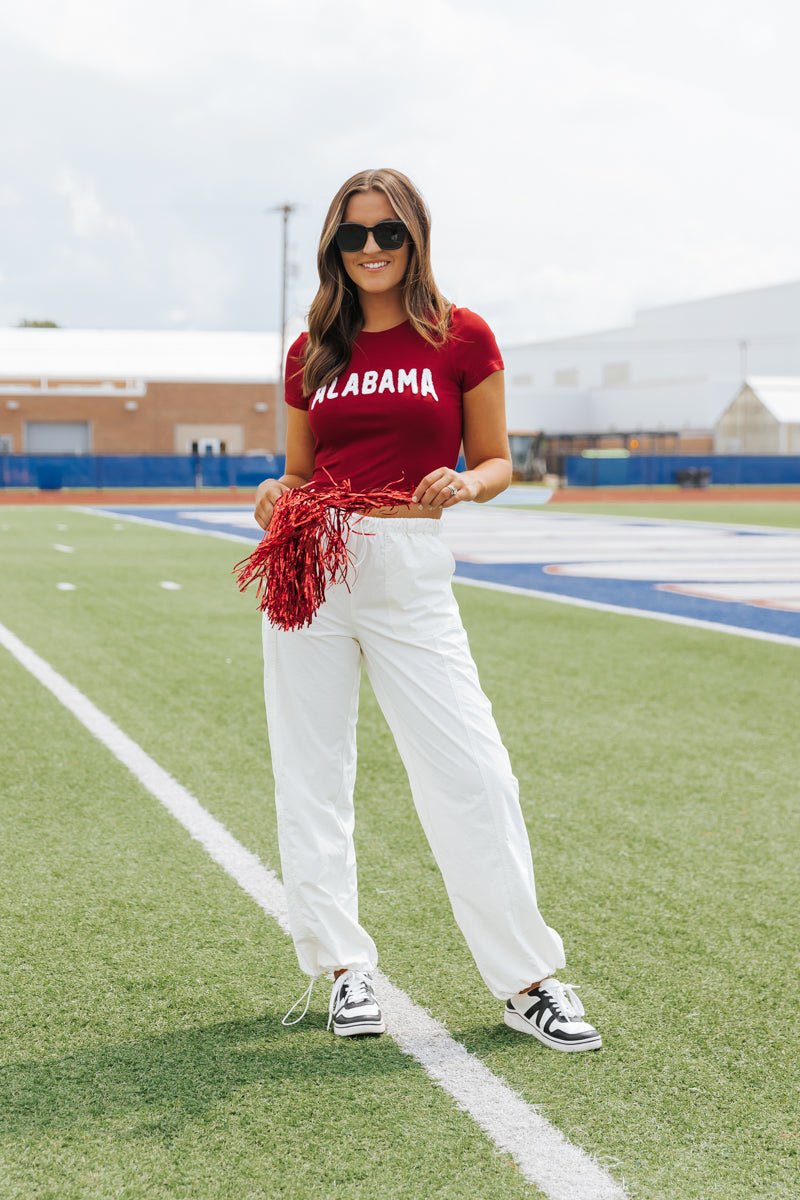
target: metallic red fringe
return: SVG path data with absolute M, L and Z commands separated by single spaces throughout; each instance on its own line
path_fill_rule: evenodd
M 260 610 L 266 613 L 271 623 L 287 630 L 308 626 L 324 599 L 327 580 L 347 583 L 347 571 L 350 561 L 346 542 L 351 529 L 350 520 L 353 515 L 373 508 L 406 505 L 411 501 L 411 491 L 400 491 L 391 486 L 366 492 L 354 492 L 347 480 L 318 492 L 306 490 L 309 485 L 285 491 L 276 501 L 269 527 L 255 550 L 234 566 L 240 591 L 244 591 L 255 579 Z

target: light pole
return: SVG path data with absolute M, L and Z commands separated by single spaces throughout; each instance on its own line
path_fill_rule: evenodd
M 300 206 L 296 204 L 283 203 L 264 211 L 283 213 L 282 230 L 282 276 L 280 334 L 280 349 L 278 379 L 276 390 L 277 406 L 275 416 L 275 434 L 277 442 L 277 450 L 279 454 L 285 453 L 286 435 L 286 418 L 283 393 L 284 381 L 284 365 L 286 353 L 285 339 L 287 302 L 288 228 L 289 215 Z

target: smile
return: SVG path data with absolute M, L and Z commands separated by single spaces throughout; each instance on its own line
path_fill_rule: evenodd
M 377 271 L 382 269 L 388 265 L 388 260 L 382 260 L 377 262 L 363 263 L 359 265 L 370 271 Z

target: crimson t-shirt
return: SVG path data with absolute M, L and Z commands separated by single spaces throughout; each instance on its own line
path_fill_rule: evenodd
M 356 491 L 394 486 L 411 491 L 428 473 L 441 466 L 455 468 L 462 442 L 462 395 L 505 366 L 493 333 L 481 316 L 464 307 L 452 306 L 449 336 L 444 346 L 434 347 L 412 328 L 409 320 L 382 332 L 360 332 L 355 339 L 348 365 L 335 379 L 309 396 L 302 393 L 302 351 L 309 334 L 303 331 L 288 350 L 285 375 L 285 403 L 308 411 L 315 449 L 315 468 L 311 483 L 320 487 L 349 480 Z

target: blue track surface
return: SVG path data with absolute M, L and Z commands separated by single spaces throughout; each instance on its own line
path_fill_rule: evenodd
M 539 564 L 478 564 L 459 562 L 456 577 L 475 579 L 596 602 L 657 613 L 664 613 L 779 634 L 800 639 L 800 613 L 782 612 L 741 603 L 717 601 L 656 590 L 656 584 L 649 581 L 582 579 L 548 576 Z

